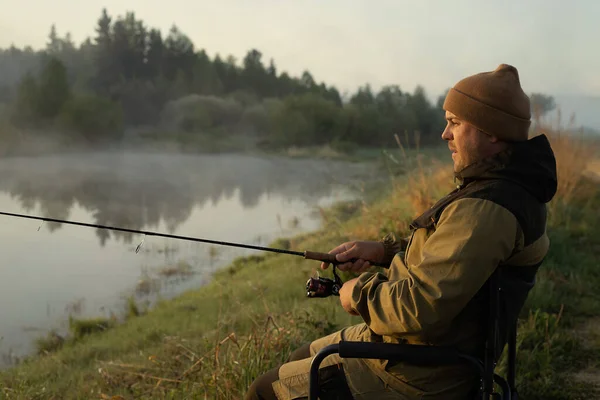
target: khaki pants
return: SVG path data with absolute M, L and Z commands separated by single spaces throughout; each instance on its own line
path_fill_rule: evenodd
M 340 358 L 336 353 L 324 359 L 320 366 L 321 369 L 334 365 L 339 365 L 343 369 L 347 384 L 355 400 L 380 399 L 399 399 L 403 400 L 424 399 L 472 399 L 472 392 L 474 381 L 468 374 L 465 379 L 464 370 L 460 371 L 456 368 L 448 375 L 449 367 L 436 367 L 426 368 L 399 364 L 385 371 L 379 371 L 379 377 L 367 363 L 366 359 Z M 310 345 L 311 358 L 289 362 L 281 366 L 278 371 L 279 379 L 273 383 L 273 389 L 279 400 L 307 398 L 309 389 L 309 374 L 312 358 L 319 350 L 328 345 L 337 343 L 341 340 L 351 341 L 360 339 L 368 328 L 365 324 L 358 324 L 341 330 L 325 337 L 313 341 Z M 414 386 L 415 381 L 420 387 Z

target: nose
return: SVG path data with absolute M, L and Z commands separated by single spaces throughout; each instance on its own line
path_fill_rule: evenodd
M 448 141 L 453 139 L 453 136 L 450 130 L 447 125 L 446 127 L 442 133 L 441 137 L 445 140 L 449 140 Z

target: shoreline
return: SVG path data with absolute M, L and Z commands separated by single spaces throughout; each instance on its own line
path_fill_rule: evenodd
M 291 350 L 303 343 L 361 321 L 342 311 L 337 298 L 309 299 L 305 297 L 304 285 L 319 263 L 279 254 L 258 254 L 238 259 L 213 274 L 209 284 L 158 304 L 145 315 L 133 316 L 124 324 L 100 333 L 87 334 L 81 339 L 8 371 L 0 371 L 0 385 L 7 394 L 32 395 L 44 388 L 46 394 L 73 398 L 121 395 L 125 398 L 154 395 L 163 398 L 190 396 L 217 398 L 237 398 L 257 375 L 280 363 Z M 598 282 L 595 248 L 600 248 L 599 219 L 594 207 L 600 203 L 600 197 L 596 195 L 553 206 L 549 230 L 554 245 L 538 276 L 538 282 L 530 294 L 520 320 L 517 383 L 522 396 L 533 399 L 550 398 L 573 399 L 592 396 L 595 390 L 592 381 L 572 378 L 598 374 L 596 360 L 600 359 L 600 337 L 579 328 L 583 323 L 597 319 L 600 302 L 592 293 Z M 420 177 L 404 176 L 365 205 L 359 202 L 339 203 L 327 209 L 321 229 L 282 240 L 292 250 L 326 251 L 344 241 L 354 238 L 366 240 L 379 238 L 382 231 L 403 232 L 410 217 L 417 211 L 412 193 L 422 189 L 428 200 L 437 198 L 452 182 L 439 171 L 425 172 L 427 187 L 419 187 Z M 502 360 L 498 372 L 504 373 Z M 330 276 L 330 271 L 324 271 L 321 276 Z M 346 280 L 352 275 L 344 274 L 341 279 Z
M 78 331 L 77 324 L 85 324 L 89 321 L 97 325 L 102 330 L 115 327 L 115 321 L 120 325 L 127 322 L 130 315 L 139 316 L 153 309 L 160 302 L 173 300 L 189 291 L 200 290 L 214 280 L 214 275 L 230 267 L 246 257 L 253 259 L 256 255 L 252 255 L 237 257 L 233 254 L 218 262 L 219 266 L 203 267 L 196 272 L 202 276 L 202 282 L 190 288 L 186 281 L 180 282 L 183 289 L 168 289 L 164 288 L 166 292 L 160 289 L 149 297 L 136 295 L 136 288 L 132 287 L 129 292 L 117 294 L 113 305 L 107 305 L 105 311 L 67 312 L 55 316 L 55 321 L 51 323 L 52 327 L 41 328 L 36 330 L 40 333 L 37 337 L 10 348 L 3 352 L 2 356 L 14 360 L 16 364 L 1 363 L 0 372 L 16 367 L 22 361 L 28 359 L 36 360 L 36 341 L 42 349 L 46 347 L 55 351 L 57 344 L 68 342 L 75 335 L 70 331 L 69 322 L 73 316 L 74 331 Z M 277 244 L 273 247 L 286 247 L 296 237 L 282 236 L 276 230 L 267 235 L 271 240 L 269 245 Z M 353 199 L 335 200 L 328 208 L 355 202 L 360 194 L 353 194 Z M 313 234 L 315 230 L 313 226 L 308 226 L 306 232 L 303 228 L 295 235 L 299 237 L 309 234 Z M 174 263 L 185 261 L 192 255 L 184 254 L 173 259 Z M 27 348 L 27 353 L 16 352 L 12 354 L 12 350 L 19 347 Z M 320 217 L 318 222 L 317 231 L 322 227 L 324 218 Z M 371 168 L 371 162 L 365 162 L 365 172 Z M 87 327 L 92 331 L 97 330 L 92 327 Z M 194 270 L 200 266 L 195 264 Z M 161 286 L 167 283 L 161 281 Z M 148 309 L 147 304 L 152 304 Z M 266 246 L 262 243 L 257 245 Z M 254 155 L 247 155 L 254 158 Z M 257 251 L 258 255 L 263 254 Z

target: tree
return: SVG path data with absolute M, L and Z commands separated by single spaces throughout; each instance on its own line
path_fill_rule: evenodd
M 266 70 L 262 62 L 262 53 L 255 49 L 251 49 L 246 55 L 243 60 L 242 83 L 244 89 L 251 91 L 261 96 L 268 96 L 271 91 L 269 87 L 269 78 Z
M 433 135 L 437 135 L 437 126 L 439 126 L 439 118 L 437 114 L 427 98 L 424 88 L 420 85 L 417 85 L 413 94 L 409 98 L 407 104 L 408 108 L 413 112 L 417 122 L 417 129 L 421 136 L 422 140 L 429 141 Z
M 555 109 L 556 105 L 553 96 L 546 95 L 541 93 L 532 93 L 530 96 L 531 113 L 536 117 L 543 117 L 549 112 Z
M 170 29 L 169 34 L 165 40 L 164 57 L 163 72 L 166 78 L 173 81 L 178 75 L 178 71 L 182 71 L 185 75 L 186 79 L 191 80 L 195 63 L 196 57 L 193 44 L 189 37 L 182 33 L 175 24 Z
M 0 50 L 0 98 L 11 103 L 14 114 L 20 122 L 47 123 L 62 114 L 71 130 L 82 132 L 94 124 L 103 124 L 102 117 L 94 115 L 93 106 L 114 125 L 136 126 L 158 124 L 161 113 L 169 102 L 195 95 L 204 96 L 192 116 L 185 120 L 186 129 L 208 123 L 207 129 L 220 135 L 245 130 L 241 125 L 251 126 L 255 132 L 268 132 L 271 142 L 283 145 L 309 145 L 349 141 L 366 145 L 393 145 L 393 134 L 419 130 L 425 135 L 437 133 L 443 125 L 442 95 L 434 105 L 430 104 L 422 87 L 417 87 L 413 94 L 405 92 L 395 85 L 385 86 L 376 94 L 368 84 L 363 86 L 349 96 L 344 95 L 345 103 L 337 88 L 317 81 L 309 69 L 294 77 L 281 69 L 271 57 L 266 62 L 260 49 L 251 48 L 239 62 L 232 56 L 222 57 L 218 54 L 212 59 L 174 24 L 166 34 L 147 25 L 132 12 L 112 18 L 105 8 L 96 22 L 94 37 L 86 39 L 78 48 L 68 35 L 60 36 L 55 25 L 51 25 L 45 50 L 36 52 L 29 48 Z M 553 98 L 535 93 L 531 101 L 545 114 L 555 107 Z M 68 104 L 67 111 L 61 111 Z
M 34 125 L 37 121 L 39 114 L 38 104 L 39 94 L 39 89 L 37 81 L 31 72 L 27 72 L 21 80 L 18 86 L 16 100 L 14 104 L 14 109 L 12 113 L 12 118 L 15 124 L 20 125 Z
M 122 110 L 113 102 L 109 99 L 92 95 L 82 95 L 72 97 L 65 105 L 61 113 L 59 121 L 63 127 L 69 131 L 79 134 L 83 138 L 91 142 L 105 142 L 121 138 L 122 132 Z
M 61 50 L 61 42 L 59 38 L 58 37 L 55 25 L 53 24 L 50 31 L 49 36 L 49 40 L 47 44 L 46 45 L 46 49 L 49 54 L 54 55 L 56 56 L 60 54 Z
M 38 114 L 41 118 L 52 119 L 57 116 L 68 99 L 70 95 L 70 91 L 66 69 L 63 63 L 57 57 L 50 57 L 40 75 L 39 82 L 39 86 L 37 104 Z
M 101 18 L 97 21 L 94 55 L 95 75 L 93 79 L 93 88 L 97 93 L 110 94 L 110 87 L 118 80 L 118 71 L 116 71 L 114 53 L 113 54 L 112 25 L 112 19 L 108 14 L 106 9 L 103 9 Z
M 164 57 L 164 45 L 161 33 L 158 29 L 150 29 L 148 36 L 148 47 L 145 62 L 146 60 L 145 76 L 149 79 L 154 79 L 161 75 L 163 71 Z
M 359 87 L 356 94 L 353 95 L 350 100 L 350 104 L 353 104 L 359 106 L 366 106 L 374 104 L 375 97 L 373 93 L 369 84 L 368 84 L 363 87 Z

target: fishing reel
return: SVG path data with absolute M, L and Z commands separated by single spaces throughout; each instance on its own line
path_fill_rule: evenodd
M 337 274 L 336 267 L 334 263 L 333 267 L 333 271 L 334 279 L 320 277 L 317 270 L 317 276 L 309 278 L 306 284 L 307 297 L 314 298 L 321 298 L 328 297 L 332 295 L 339 296 L 339 292 L 343 284 L 342 280 L 340 278 Z

